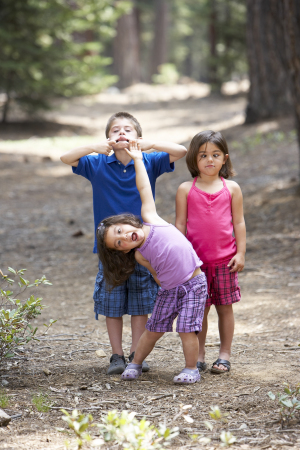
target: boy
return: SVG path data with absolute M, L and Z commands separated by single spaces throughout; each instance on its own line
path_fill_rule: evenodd
M 141 217 L 141 202 L 139 193 L 136 187 L 134 162 L 124 149 L 129 147 L 129 142 L 135 140 L 139 142 L 142 151 L 155 150 L 150 153 L 143 153 L 143 159 L 150 181 L 154 198 L 155 196 L 155 181 L 162 173 L 174 171 L 174 161 L 184 157 L 187 151 L 184 146 L 169 142 L 159 142 L 143 140 L 141 127 L 138 121 L 130 114 L 126 112 L 119 112 L 109 118 L 106 128 L 106 140 L 93 145 L 77 148 L 70 151 L 61 156 L 61 161 L 72 166 L 74 173 L 85 177 L 91 182 L 93 189 L 93 197 L 95 236 L 93 253 L 97 253 L 96 232 L 99 223 L 105 218 L 112 215 L 128 212 Z M 125 284 L 110 291 L 105 285 L 101 263 L 99 261 L 99 271 L 96 278 L 94 294 L 94 309 L 96 320 L 98 320 L 98 313 L 105 316 L 112 352 L 108 374 L 121 374 L 125 369 L 125 360 L 122 345 L 122 338 L 123 314 L 131 314 L 132 343 L 130 351 L 129 362 L 133 360 L 135 348 L 140 337 L 144 331 L 148 316 L 152 311 L 158 288 L 151 274 L 141 265 L 137 265 L 134 273 Z M 143 371 L 148 371 L 149 367 L 144 360 L 143 365 Z M 98 155 L 89 155 L 94 152 Z

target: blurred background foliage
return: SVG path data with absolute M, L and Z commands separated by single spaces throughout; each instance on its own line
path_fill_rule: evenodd
M 139 83 L 169 84 L 201 82 L 210 84 L 211 92 L 220 92 L 223 82 L 249 79 L 250 83 L 246 113 L 246 124 L 286 114 L 294 114 L 300 148 L 300 0 L 74 0 L 0 0 L 0 106 L 2 110 L 2 122 L 6 122 L 11 100 L 29 112 L 49 107 L 51 98 L 94 94 L 113 86 L 115 91 Z
M 247 73 L 245 32 L 246 10 L 245 0 L 185 0 L 139 0 L 133 1 L 97 0 L 0 0 L 0 90 L 6 97 L 2 110 L 3 122 L 7 119 L 9 104 L 12 98 L 29 112 L 48 107 L 50 98 L 61 96 L 67 97 L 98 92 L 112 85 L 123 88 L 138 82 L 153 83 L 175 83 L 185 78 L 210 83 L 214 89 L 219 90 L 222 82 L 235 78 L 245 77 Z

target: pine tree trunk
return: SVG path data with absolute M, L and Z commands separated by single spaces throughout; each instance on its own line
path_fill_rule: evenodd
M 217 53 L 216 44 L 217 40 L 216 29 L 216 16 L 217 18 L 216 5 L 215 0 L 210 0 L 210 7 L 209 30 L 209 36 L 210 52 L 209 75 L 209 81 L 212 86 L 212 89 L 215 90 L 219 88 L 218 84 L 217 75 Z
M 300 160 L 300 57 L 299 52 L 300 36 L 299 29 L 297 25 L 297 13 L 295 0 L 283 0 L 284 16 L 284 34 L 286 49 L 287 68 L 290 76 L 290 86 L 292 95 L 295 123 L 297 133 L 299 153 L 299 162 Z M 299 180 L 300 178 L 300 163 L 299 165 Z
M 291 98 L 289 90 L 288 76 L 286 71 L 285 62 L 285 49 L 282 28 L 282 15 L 279 21 L 281 5 L 282 0 L 247 0 L 247 48 L 249 68 L 250 88 L 246 113 L 246 123 L 252 123 L 264 119 L 278 116 L 290 111 L 291 105 Z
M 114 42 L 113 50 L 114 56 L 114 73 L 119 76 L 118 86 L 121 88 L 127 87 L 135 83 L 140 81 L 140 72 L 139 35 L 138 12 L 134 7 L 130 13 L 121 17 L 117 23 L 117 33 Z
M 158 73 L 158 67 L 163 64 L 167 62 L 167 37 L 169 17 L 169 4 L 168 0 L 155 0 L 154 7 L 154 12 L 155 16 L 154 23 L 154 38 L 152 52 L 151 71 L 150 69 L 151 75 Z

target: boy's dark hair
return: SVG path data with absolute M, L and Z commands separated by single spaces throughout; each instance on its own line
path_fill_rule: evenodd
M 210 142 L 216 145 L 225 155 L 229 155 L 225 163 L 222 167 L 218 175 L 226 179 L 230 177 L 235 175 L 230 158 L 226 141 L 224 137 L 220 132 L 216 132 L 209 130 L 205 130 L 195 135 L 191 141 L 186 157 L 186 163 L 192 177 L 194 178 L 200 175 L 197 163 L 198 156 L 199 152 L 199 148 L 206 143 Z
M 108 229 L 110 226 L 118 224 L 126 224 L 131 225 L 137 228 L 142 228 L 143 225 L 141 220 L 136 216 L 132 214 L 122 214 L 111 216 L 103 220 L 99 225 L 96 232 L 97 242 L 97 250 L 99 258 L 103 266 L 103 274 L 109 290 L 121 285 L 127 280 L 134 271 L 136 266 L 135 253 L 134 248 L 127 253 L 113 249 L 107 247 L 105 241 Z
M 105 132 L 107 139 L 109 136 L 109 132 L 111 128 L 113 121 L 118 118 L 125 118 L 131 121 L 137 133 L 138 137 L 141 137 L 142 135 L 142 129 L 140 124 L 136 118 L 129 113 L 127 112 L 120 112 L 116 113 L 110 117 L 107 123 Z

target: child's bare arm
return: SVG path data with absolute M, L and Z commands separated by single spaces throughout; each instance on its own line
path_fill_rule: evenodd
M 186 155 L 187 149 L 182 145 L 167 141 L 156 141 L 140 139 L 138 141 L 140 145 L 142 151 L 150 151 L 165 152 L 169 154 L 170 163 L 174 162 L 180 159 Z
M 114 145 L 116 141 L 112 141 L 108 139 L 95 144 L 92 144 L 88 146 L 79 147 L 71 150 L 62 155 L 60 158 L 63 163 L 76 167 L 78 166 L 79 160 L 82 157 L 94 152 L 97 153 L 109 155 L 109 153 L 113 150 L 112 145 Z
M 243 270 L 245 262 L 246 244 L 246 229 L 243 211 L 243 199 L 241 189 L 235 182 L 232 188 L 232 215 L 233 225 L 236 241 L 237 249 L 237 253 L 231 260 L 228 265 L 231 269 L 230 272 L 239 272 Z
M 156 210 L 155 202 L 153 196 L 148 174 L 144 165 L 142 153 L 138 142 L 136 141 L 130 141 L 129 146 L 130 150 L 126 149 L 125 150 L 131 157 L 134 160 L 134 164 L 136 173 L 136 185 L 138 190 L 140 194 L 142 204 L 141 211 L 141 215 L 144 221 L 151 223 L 165 223 L 165 221 L 158 216 Z
M 175 225 L 178 230 L 185 236 L 186 236 L 187 213 L 187 196 L 191 186 L 191 182 L 187 182 L 180 185 L 177 191 L 176 198 L 176 216 Z
M 160 281 L 158 280 L 156 271 L 153 269 L 148 260 L 145 259 L 138 250 L 135 253 L 135 258 L 137 262 L 147 268 L 152 275 L 158 285 L 161 286 Z

